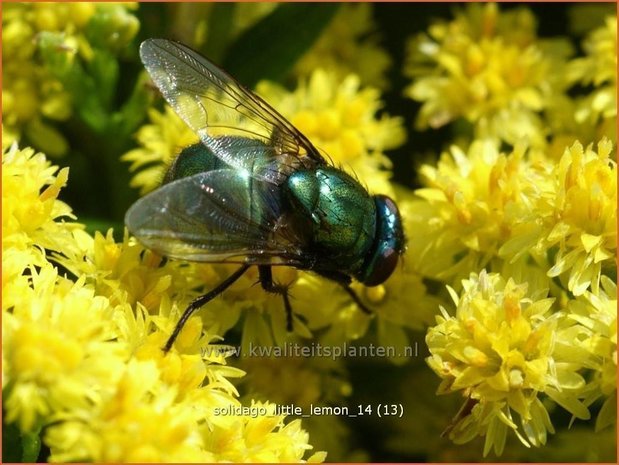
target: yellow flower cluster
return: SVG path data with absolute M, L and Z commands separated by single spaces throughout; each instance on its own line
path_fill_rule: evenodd
M 407 220 L 412 255 L 422 275 L 438 279 L 457 289 L 464 286 L 459 302 L 469 293 L 470 281 L 460 282 L 467 270 L 488 269 L 499 273 L 493 279 L 512 279 L 527 285 L 531 295 L 551 291 L 568 316 L 581 324 L 570 329 L 572 337 L 566 337 L 563 346 L 575 345 L 574 330 L 590 341 L 606 333 L 607 342 L 602 354 L 589 355 L 592 342 L 583 343 L 579 358 L 577 348 L 571 349 L 571 366 L 580 370 L 593 368 L 589 357 L 606 360 L 598 363 L 600 372 L 609 371 L 614 380 L 616 365 L 610 352 L 616 351 L 616 341 L 612 343 L 612 323 L 597 310 L 596 316 L 606 323 L 602 332 L 589 314 L 580 318 L 576 316 L 585 301 L 595 301 L 596 309 L 605 306 L 599 302 L 612 300 L 613 292 L 607 291 L 611 297 L 601 297 L 600 282 L 608 284 L 616 263 L 616 163 L 610 159 L 612 144 L 604 138 L 595 150 L 575 142 L 557 162 L 518 148 L 508 155 L 501 154 L 493 142 L 474 141 L 467 154 L 455 146 L 442 157 L 437 167 L 425 166 L 421 170 L 428 186 L 415 192 L 422 199 L 411 201 Z M 439 369 L 436 356 L 460 358 L 450 340 L 458 342 L 461 334 L 442 320 L 428 334 L 433 355 L 429 363 L 450 390 L 462 389 L 457 380 L 463 373 Z M 474 321 L 461 316 L 459 306 L 457 316 L 447 320 L 473 334 L 467 344 L 476 351 L 493 345 L 482 341 L 470 326 Z M 500 325 L 503 317 L 489 306 L 483 324 Z M 545 388 L 535 387 L 569 410 L 574 404 Z M 480 415 L 480 405 L 467 420 L 478 427 L 489 424 Z M 602 397 L 601 390 L 581 383 L 578 395 L 584 400 L 587 390 Z M 475 398 L 482 403 L 493 400 L 493 396 L 472 383 L 478 390 Z M 458 441 L 471 440 L 470 431 L 458 430 Z M 530 443 L 538 445 L 544 443 L 527 438 Z M 571 294 L 580 298 L 566 301 Z M 479 275 L 479 286 L 486 282 Z M 491 434 L 478 429 L 476 434 Z M 471 358 L 466 364 L 476 364 Z M 494 451 L 500 453 L 502 446 Z
M 550 245 L 559 244 L 559 251 L 553 267 L 549 272 L 549 276 L 557 276 L 571 269 L 567 288 L 577 295 L 581 295 L 590 285 L 594 293 L 598 291 L 601 270 L 604 265 L 613 269 L 617 246 L 616 217 L 617 191 L 617 166 L 615 161 L 610 158 L 613 148 L 611 142 L 606 139 L 599 142 L 597 153 L 590 145 L 585 151 L 578 142 L 568 149 L 559 162 L 554 178 L 556 197 L 553 218 L 560 218 L 546 238 Z
M 499 15 L 497 5 L 471 5 L 452 22 L 437 24 L 413 43 L 412 70 L 417 78 L 409 90 L 413 98 L 423 101 L 420 124 L 436 127 L 461 117 L 473 124 L 476 138 L 466 151 L 454 144 L 435 166 L 425 165 L 420 170 L 424 187 L 416 191 L 417 199 L 404 203 L 412 257 L 422 275 L 447 283 L 456 305 L 455 314 L 444 310 L 426 336 L 431 355 L 426 361 L 442 380 L 439 393 L 460 391 L 467 400 L 448 431 L 455 443 L 465 443 L 478 436 L 485 437 L 484 455 L 502 453 L 510 430 L 526 445 L 544 446 L 548 432 L 555 433 L 546 405 L 550 399 L 579 419 L 590 419 L 589 407 L 600 399 L 604 404 L 597 417 L 598 429 L 615 423 L 616 375 L 616 287 L 612 281 L 616 267 L 617 235 L 616 231 L 617 171 L 613 147 L 614 131 L 607 130 L 616 118 L 616 27 L 614 18 L 590 34 L 583 46 L 588 56 L 568 62 L 558 53 L 535 40 L 532 15 L 526 10 L 515 10 Z M 587 97 L 570 99 L 564 92 L 575 83 L 594 87 Z M 518 20 L 530 25 L 515 35 L 505 25 Z M 558 69 L 565 71 L 565 82 L 553 81 Z M 501 154 L 500 141 L 510 143 L 514 148 Z M 588 145 L 584 146 L 576 139 L 580 134 Z M 597 134 L 599 143 L 589 143 Z M 501 122 L 500 113 L 510 117 Z
M 343 79 L 351 73 L 357 74 L 363 83 L 381 88 L 387 87 L 387 81 L 384 74 L 391 64 L 391 59 L 388 54 L 377 45 L 377 36 L 371 33 L 376 29 L 372 19 L 372 5 L 368 3 L 346 3 L 341 5 L 337 13 L 312 47 L 295 65 L 294 72 L 298 77 L 309 76 L 315 69 L 323 68 L 335 73 L 338 79 Z
M 160 185 L 167 168 L 184 147 L 199 141 L 198 137 L 176 113 L 167 105 L 162 113 L 152 107 L 148 113 L 150 123 L 141 127 L 135 135 L 140 147 L 125 153 L 122 157 L 123 161 L 131 162 L 130 171 L 138 171 L 131 181 L 131 187 L 140 188 L 140 193 L 144 194 L 153 190 Z
M 33 144 L 51 156 L 63 155 L 69 148 L 64 137 L 54 126 L 54 122 L 65 121 L 72 115 L 71 89 L 66 89 L 55 74 L 42 62 L 39 52 L 43 41 L 54 42 L 57 52 L 63 54 L 70 63 L 77 55 L 87 60 L 92 57 L 92 46 L 84 35 L 90 24 L 106 29 L 102 33 L 106 38 L 106 47 L 118 50 L 127 44 L 137 32 L 139 25 L 136 18 L 129 13 L 130 5 L 83 3 L 44 2 L 40 3 L 11 3 L 6 5 L 2 13 L 3 71 L 2 99 L 3 103 L 3 124 L 16 140 L 22 133 Z
M 573 329 L 561 343 L 566 347 L 571 347 L 574 351 L 574 345 L 586 352 L 589 358 L 589 365 L 593 370 L 593 378 L 588 385 L 584 397 L 584 402 L 587 406 L 600 399 L 605 399 L 596 420 L 596 430 L 600 430 L 616 423 L 617 365 L 617 286 L 609 277 L 603 276 L 601 282 L 601 288 L 597 293 L 588 292 L 569 302 L 567 307 L 569 318 L 576 322 Z
M 577 360 L 568 348 L 558 343 L 562 313 L 549 314 L 553 299 L 527 293 L 527 284 L 517 284 L 511 279 L 506 281 L 498 274 L 488 274 L 483 271 L 463 281 L 463 290 L 460 296 L 450 290 L 456 306 L 455 316 L 451 316 L 443 307 L 435 325 L 427 332 L 426 340 L 431 353 L 427 363 L 443 379 L 438 393 L 462 391 L 470 410 L 452 425 L 451 435 L 458 442 L 465 442 L 478 435 L 485 436 L 484 456 L 493 448 L 497 456 L 502 453 L 508 428 L 516 431 L 519 439 L 526 445 L 543 445 L 546 441 L 547 431 L 554 432 L 547 410 L 538 396 L 543 392 L 556 401 L 577 418 L 589 419 L 589 412 L 577 397 L 586 380 L 577 372 L 584 360 Z M 520 427 L 512 416 L 514 412 L 520 417 Z
M 423 103 L 416 123 L 421 128 L 437 128 L 461 118 L 473 125 L 475 136 L 479 138 L 493 137 L 513 145 L 523 139 L 533 146 L 544 146 L 546 135 L 541 113 L 548 108 L 566 86 L 563 79 L 569 47 L 561 42 L 543 45 L 535 38 L 535 18 L 529 10 L 521 8 L 501 13 L 496 4 L 471 4 L 458 13 L 453 21 L 436 23 L 425 32 L 409 42 L 409 62 L 405 71 L 415 81 L 405 90 L 408 96 Z
M 176 263 L 159 267 L 159 259 L 126 238 L 122 244 L 113 243 L 112 235 L 89 237 L 79 224 L 63 221 L 72 216 L 70 207 L 56 199 L 62 186 L 66 183 L 68 172 L 49 165 L 44 156 L 30 149 L 20 150 L 15 145 L 3 154 L 3 375 L 6 422 L 16 422 L 23 433 L 37 433 L 45 426 L 44 441 L 50 448 L 52 461 L 139 462 L 186 461 L 285 462 L 300 461 L 311 447 L 298 419 L 285 425 L 282 415 L 274 415 L 274 404 L 241 405 L 229 378 L 244 376 L 241 370 L 225 365 L 229 348 L 213 343 L 217 339 L 214 326 L 204 329 L 200 318 L 192 318 L 171 353 L 164 354 L 161 348 L 178 316 L 171 292 L 186 283 Z M 309 460 L 323 461 L 325 453 L 316 453 Z M 66 271 L 62 274 L 55 262 L 62 264 Z M 224 412 L 246 407 L 237 414 Z
M 537 189 L 536 184 L 540 177 L 524 159 L 525 151 L 521 146 L 509 154 L 501 153 L 493 141 L 476 140 L 471 145 L 466 153 L 456 145 L 443 154 L 437 166 L 425 165 L 419 170 L 427 187 L 416 190 L 419 199 L 405 202 L 406 220 L 412 259 L 423 275 L 446 282 L 457 288 L 458 282 L 469 274 L 471 269 L 482 269 L 492 262 L 505 242 L 510 238 L 512 229 L 528 219 L 531 214 L 531 198 Z
M 414 259 L 422 274 L 456 285 L 472 269 L 480 269 L 492 264 L 497 267 L 496 259 L 507 260 L 509 268 L 523 263 L 530 253 L 551 278 L 570 271 L 567 289 L 579 296 L 591 286 L 595 292 L 599 283 L 602 267 L 612 268 L 616 249 L 616 163 L 610 159 L 612 144 L 605 138 L 599 143 L 597 153 L 590 145 L 586 150 L 577 142 L 565 151 L 558 163 L 529 154 L 520 146 L 508 155 L 500 153 L 495 143 L 488 141 L 475 141 L 466 153 L 456 146 L 442 156 L 437 166 L 424 165 L 420 170 L 427 187 L 415 191 L 422 200 L 412 201 L 407 221 L 411 237 L 410 245 Z M 547 263 L 546 255 L 550 250 L 552 259 Z M 530 274 L 528 279 L 539 280 Z
M 575 59 L 569 64 L 568 75 L 572 82 L 577 82 L 584 86 L 593 85 L 595 90 L 578 102 L 574 117 L 576 124 L 593 128 L 593 138 L 600 138 L 605 135 L 616 141 L 617 109 L 616 103 L 617 97 L 617 21 L 616 16 L 606 16 L 604 25 L 591 32 L 582 45 L 587 56 Z
M 616 251 L 617 167 L 613 147 L 616 134 L 616 18 L 607 18 L 604 26 L 591 32 L 582 46 L 587 56 L 569 61 L 561 50 L 535 38 L 535 21 L 528 9 L 513 9 L 500 14 L 496 4 L 469 5 L 450 22 L 439 23 L 412 41 L 409 71 L 414 78 L 408 95 L 423 102 L 419 119 L 420 127 L 437 127 L 463 117 L 473 125 L 475 137 L 466 150 L 455 144 L 435 164 L 420 167 L 423 188 L 416 190 L 417 199 L 403 201 L 412 258 L 421 275 L 446 283 L 456 304 L 455 314 L 443 310 L 426 337 L 431 355 L 426 361 L 442 380 L 440 393 L 461 391 L 467 401 L 449 429 L 453 442 L 462 444 L 478 436 L 485 437 L 484 453 L 502 454 L 510 430 L 526 445 L 544 446 L 548 432 L 554 433 L 547 405 L 550 399 L 579 419 L 590 419 L 589 406 L 600 400 L 603 404 L 596 422 L 598 430 L 615 423 L 616 337 Z M 585 97 L 569 97 L 566 91 L 576 84 L 587 88 Z M 513 147 L 502 151 L 504 141 Z
M 290 92 L 279 86 L 269 82 L 260 82 L 257 87 L 257 92 L 303 133 L 321 151 L 326 154 L 335 164 L 351 170 L 361 179 L 367 182 L 371 192 L 393 195 L 393 188 L 389 182 L 391 164 L 383 151 L 399 147 L 406 138 L 401 118 L 382 115 L 379 119 L 376 115 L 382 106 L 378 89 L 361 86 L 359 77 L 352 73 L 340 81 L 333 72 L 318 68 L 311 73 L 306 80 L 302 80 L 294 92 Z

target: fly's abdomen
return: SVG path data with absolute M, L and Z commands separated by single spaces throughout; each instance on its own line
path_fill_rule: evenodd
M 293 173 L 289 178 L 286 185 L 287 193 L 293 207 L 299 210 L 302 215 L 307 217 L 312 229 L 312 247 L 318 254 L 327 254 L 324 258 L 336 263 L 352 274 L 362 266 L 365 256 L 372 244 L 376 227 L 376 216 L 375 203 L 364 188 L 354 179 L 342 171 L 334 168 L 327 167 L 312 171 L 301 171 Z
M 203 144 L 199 142 L 184 148 L 170 166 L 163 180 L 163 185 L 172 181 L 200 173 L 229 167 L 209 149 Z

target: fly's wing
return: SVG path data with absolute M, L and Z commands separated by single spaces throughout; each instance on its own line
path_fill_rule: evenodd
M 167 101 L 177 113 L 198 135 L 204 144 L 226 163 L 236 168 L 247 170 L 253 177 L 276 184 L 281 184 L 292 172 L 301 168 L 311 169 L 326 162 L 304 135 L 262 99 L 241 85 L 223 70 L 184 45 L 163 39 L 148 39 L 140 45 L 140 57 L 152 79 Z M 249 143 L 239 150 L 229 151 L 221 135 L 237 135 L 256 141 L 255 148 Z
M 294 229 L 294 225 L 283 211 L 278 186 L 253 178 L 237 170 L 223 169 L 196 174 L 168 183 L 137 201 L 127 212 L 125 220 L 128 230 L 148 248 L 168 257 L 199 262 L 230 262 L 260 264 L 281 264 L 299 267 L 303 266 L 302 247 L 305 241 Z

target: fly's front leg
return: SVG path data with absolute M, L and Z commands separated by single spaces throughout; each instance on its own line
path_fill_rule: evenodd
M 350 286 L 352 279 L 347 275 L 341 273 L 335 272 L 320 272 L 319 274 L 329 279 L 338 283 L 349 295 L 361 311 L 371 316 L 374 312 L 370 309 L 362 302 L 360 298 L 356 293 Z
M 369 315 L 373 315 L 373 311 L 368 308 L 360 299 L 360 298 L 356 293 L 348 284 L 344 284 L 340 283 L 341 287 L 346 291 L 358 307 L 361 310 L 365 313 Z
M 259 265 L 259 276 L 260 282 L 264 290 L 267 292 L 281 295 L 283 299 L 286 312 L 286 317 L 287 331 L 292 332 L 293 328 L 293 315 L 288 293 L 289 285 L 284 285 L 273 282 L 272 273 L 272 267 L 268 265 Z

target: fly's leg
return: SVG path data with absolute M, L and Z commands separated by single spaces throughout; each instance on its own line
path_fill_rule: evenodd
M 361 310 L 365 313 L 369 315 L 373 315 L 373 311 L 368 308 L 360 299 L 359 297 L 353 289 L 347 284 L 345 284 L 339 283 L 344 290 L 348 293 L 351 298 L 359 308 Z
M 264 290 L 267 292 L 281 295 L 283 299 L 286 312 L 286 317 L 287 331 L 292 332 L 293 328 L 293 315 L 288 293 L 289 286 L 275 283 L 273 282 L 271 266 L 265 265 L 259 265 L 259 276 L 260 282 Z
M 164 353 L 168 353 L 188 319 L 199 309 L 211 300 L 219 295 L 241 277 L 246 272 L 250 265 L 243 265 L 216 287 L 207 293 L 194 299 L 185 310 L 175 327 L 171 335 L 163 348 Z
M 350 286 L 351 282 L 352 282 L 351 278 L 347 275 L 335 272 L 321 272 L 318 274 L 338 283 L 349 295 L 361 311 L 371 316 L 374 312 L 370 309 L 364 304 L 356 293 Z

